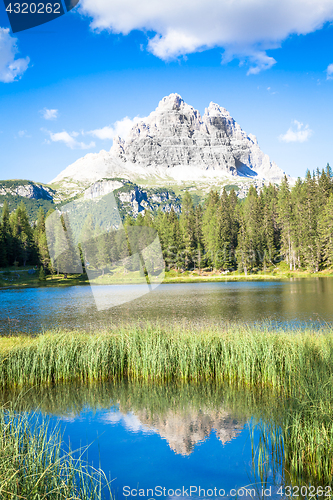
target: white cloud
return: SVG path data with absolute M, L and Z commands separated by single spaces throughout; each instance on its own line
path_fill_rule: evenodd
M 148 34 L 148 50 L 161 59 L 166 60 L 215 47 L 224 48 L 223 63 L 236 58 L 251 64 L 247 74 L 255 74 L 274 65 L 276 61 L 273 57 L 267 55 L 266 50 L 277 48 L 291 34 L 305 35 L 322 27 L 325 22 L 333 20 L 333 0 L 218 0 L 169 0 L 163 3 L 156 0 L 112 0 L 80 0 L 80 13 L 92 18 L 91 27 L 97 31 L 107 30 L 113 33 L 126 35 L 136 29 Z
M 18 136 L 21 138 L 25 137 L 26 138 L 30 138 L 33 136 L 29 135 L 28 134 L 26 130 L 21 130 L 18 132 Z
M 106 126 L 100 129 L 92 130 L 86 133 L 95 137 L 102 140 L 112 140 L 115 136 L 119 136 L 124 138 L 135 124 L 145 119 L 137 116 L 132 119 L 128 117 L 123 118 L 122 120 L 117 121 L 111 126 Z
M 293 124 L 286 133 L 279 136 L 279 140 L 287 143 L 294 142 L 298 142 L 302 143 L 307 141 L 314 132 L 309 128 L 309 124 L 304 126 L 300 121 L 294 120 Z
M 327 80 L 333 79 L 333 63 L 331 64 L 329 64 L 326 70 L 327 78 Z
M 48 144 L 52 142 L 61 142 L 71 149 L 89 149 L 97 146 L 93 140 L 88 144 L 84 142 L 80 142 L 77 138 L 80 134 L 84 136 L 89 135 L 93 136 L 101 140 L 111 140 L 116 136 L 125 137 L 134 125 L 145 118 L 135 117 L 133 119 L 126 117 L 121 120 L 116 121 L 112 126 L 106 126 L 102 128 L 89 131 L 86 132 L 82 130 L 81 132 L 74 131 L 70 132 L 65 131 L 54 133 L 44 128 L 40 129 L 50 137 L 44 141 Z M 26 131 L 22 131 L 19 133 L 20 137 L 24 135 Z
M 56 109 L 50 109 L 45 108 L 39 112 L 41 113 L 43 118 L 47 120 L 53 120 L 57 119 L 58 115 L 58 110 Z
M 95 147 L 95 142 L 91 142 L 87 144 L 83 142 L 80 142 L 75 139 L 80 134 L 77 132 L 73 132 L 69 133 L 66 131 L 59 132 L 57 133 L 53 133 L 44 129 L 41 130 L 48 133 L 49 137 L 52 142 L 61 142 L 71 149 L 89 149 Z
M 25 72 L 28 67 L 30 61 L 29 57 L 15 59 L 16 55 L 18 52 L 17 44 L 16 43 L 17 39 L 12 37 L 9 32 L 8 28 L 0 28 L 0 82 L 9 83 L 14 81 L 18 78 Z
M 106 126 L 100 129 L 90 130 L 92 131 L 87 132 L 87 134 L 94 136 L 101 140 L 112 140 L 115 135 L 115 133 L 113 127 L 109 126 Z

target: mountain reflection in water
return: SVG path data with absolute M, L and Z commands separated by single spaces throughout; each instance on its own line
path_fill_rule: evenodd
M 125 414 L 121 412 L 121 407 L 118 412 L 113 411 L 102 417 L 104 423 L 114 424 L 120 422 L 128 429 L 133 432 L 141 431 L 149 433 L 154 432 L 167 441 L 169 446 L 175 453 L 183 455 L 188 455 L 192 453 L 196 445 L 204 441 L 214 432 L 223 445 L 237 437 L 244 427 L 244 421 L 239 421 L 225 410 L 215 410 L 188 408 L 185 413 L 175 411 L 170 409 L 165 414 L 152 416 L 147 409 L 138 410 L 134 413 L 129 413 Z

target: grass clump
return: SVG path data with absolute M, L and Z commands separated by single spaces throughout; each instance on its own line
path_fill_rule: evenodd
M 333 374 L 333 333 L 313 331 L 287 332 L 245 326 L 213 327 L 204 329 L 173 327 L 146 326 L 134 326 L 93 333 L 67 332 L 47 333 L 32 337 L 12 337 L 0 339 L 0 387 L 49 384 L 75 380 L 83 382 L 101 380 L 151 381 L 161 383 L 173 381 L 188 382 L 226 382 L 247 387 L 268 387 L 290 396 L 304 375 L 316 386 L 326 382 Z
M 290 332 L 232 324 L 224 327 L 196 328 L 190 325 L 164 327 L 146 325 L 142 326 L 120 327 L 96 333 L 68 332 L 50 332 L 34 337 L 12 337 L 0 339 L 0 386 L 5 390 L 27 386 L 53 386 L 66 382 L 89 383 L 99 381 L 126 382 L 160 386 L 193 384 L 202 387 L 212 383 L 217 386 L 227 385 L 256 395 L 271 392 L 277 402 L 269 411 L 273 416 L 265 419 L 276 438 L 274 448 L 269 451 L 269 455 L 281 453 L 291 481 L 332 482 L 333 468 L 333 360 L 333 332 L 329 329 L 318 331 L 313 330 Z
M 64 450 L 61 436 L 58 429 L 50 429 L 48 422 L 45 418 L 37 419 L 24 413 L 17 413 L 11 404 L 0 407 L 0 499 L 5 500 L 40 500 L 44 499 L 53 500 L 102 500 L 103 496 L 103 490 L 109 486 L 103 472 L 87 465 L 79 455 L 77 459 L 72 452 Z

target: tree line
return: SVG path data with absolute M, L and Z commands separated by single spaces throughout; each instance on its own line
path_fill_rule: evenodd
M 26 207 L 23 201 L 20 204 L 14 211 L 10 213 L 8 205 L 5 199 L 2 211 L 2 215 L 0 223 L 0 267 L 14 266 L 41 265 L 46 269 L 50 269 L 51 264 L 47 245 L 45 227 L 45 213 L 42 207 L 39 209 L 37 219 L 33 224 L 30 222 Z
M 307 173 L 304 180 L 300 179 L 291 187 L 286 176 L 280 186 L 270 184 L 257 191 L 255 187 L 251 186 L 245 199 L 240 200 L 233 189 L 228 193 L 224 188 L 221 193 L 212 190 L 203 204 L 195 206 L 189 192 L 185 193 L 182 199 L 182 210 L 178 216 L 172 208 L 169 212 L 159 211 L 155 214 L 147 210 L 135 218 L 127 215 L 123 223 L 125 232 L 113 231 L 103 235 L 89 215 L 84 224 L 85 249 L 89 248 L 88 241 L 95 239 L 95 251 L 90 253 L 89 264 L 96 269 L 103 267 L 108 260 L 115 261 L 126 256 L 128 237 L 124 236 L 130 226 L 145 226 L 158 232 L 166 268 L 184 270 L 209 268 L 220 270 L 236 269 L 245 273 L 274 268 L 282 260 L 286 262 L 291 270 L 306 268 L 314 272 L 333 266 L 333 176 L 331 168 L 328 164 L 325 170 Z M 43 209 L 39 210 L 37 220 L 31 225 L 23 202 L 14 212 L 10 213 L 5 201 L 0 224 L 0 267 L 16 265 L 38 265 L 48 272 L 62 272 L 56 261 L 52 267 L 48 250 L 45 227 L 45 213 Z M 87 257 L 80 247 L 81 260 L 87 262 Z M 62 218 L 62 224 L 66 231 L 66 226 Z

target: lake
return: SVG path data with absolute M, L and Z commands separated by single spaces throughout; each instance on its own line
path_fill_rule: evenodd
M 141 296 L 146 290 L 143 285 L 120 286 L 115 285 L 60 287 L 46 287 L 22 289 L 0 289 L 0 324 L 1 334 L 20 332 L 34 332 L 57 328 L 80 329 L 90 330 L 119 322 L 154 321 L 167 322 L 173 321 L 210 322 L 227 322 L 241 321 L 258 323 L 269 321 L 274 325 L 295 327 L 314 326 L 333 321 L 333 278 L 313 278 L 311 279 L 291 279 L 286 281 L 230 282 L 182 284 L 162 284 L 150 293 Z M 136 296 L 140 297 L 120 305 L 110 306 Z M 105 309 L 98 310 L 96 304 Z
M 21 410 L 33 412 L 33 419 L 44 413 L 50 416 L 51 426 L 60 425 L 63 432 L 63 439 L 74 451 L 89 445 L 85 458 L 96 467 L 100 466 L 111 480 L 114 498 L 126 500 L 129 491 L 142 489 L 146 494 L 139 495 L 147 499 L 186 497 L 191 487 L 193 498 L 227 497 L 236 498 L 241 496 L 260 498 L 261 489 L 271 487 L 271 498 L 282 498 L 276 493 L 282 480 L 282 467 L 274 469 L 274 460 L 269 463 L 261 477 L 257 466 L 260 435 L 260 420 L 257 415 L 262 413 L 262 403 L 227 387 L 185 385 L 181 387 L 173 386 L 146 386 L 122 383 L 118 385 L 106 384 L 61 386 L 28 391 L 21 402 Z M 13 400 L 14 395 L 6 395 Z M 146 495 L 148 489 L 153 491 Z
M 262 498 L 262 488 L 271 488 L 267 498 L 285 498 L 277 490 L 284 481 L 285 470 L 280 456 L 269 453 L 263 467 L 259 467 L 263 443 L 269 443 L 279 425 L 281 412 L 288 412 L 288 408 L 280 409 L 289 402 L 275 401 L 272 395 L 266 396 L 203 384 L 198 386 L 184 385 L 177 387 L 171 385 L 146 387 L 124 383 L 118 386 L 109 384 L 75 385 L 30 389 L 20 399 L 21 410 L 36 416 L 46 413 L 51 419 L 51 425 L 60 424 L 63 430 L 64 442 L 70 442 L 73 450 L 89 444 L 87 460 L 111 475 L 114 497 L 119 499 L 138 497 L 148 500 L 187 498 L 187 492 L 192 485 L 192 498 L 229 497 Z M 201 283 L 191 284 L 164 284 L 144 296 L 140 286 L 88 286 L 10 289 L 0 291 L 1 305 L 0 315 L 1 333 L 38 332 L 49 329 L 60 328 L 91 330 L 113 324 L 142 321 L 213 323 L 233 322 L 238 321 L 260 324 L 268 321 L 274 326 L 295 328 L 333 323 L 333 279 L 318 278 L 281 281 Z M 1 394 L 3 401 L 16 400 L 14 394 Z M 123 299 L 137 297 L 127 303 Z

